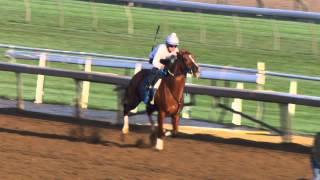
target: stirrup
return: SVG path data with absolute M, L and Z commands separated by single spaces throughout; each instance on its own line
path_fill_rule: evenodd
M 152 100 L 150 102 L 151 105 L 154 105 L 154 101 L 155 97 L 153 94 Z
M 145 95 L 143 102 L 146 104 L 148 104 L 150 99 L 148 94 L 146 97 Z

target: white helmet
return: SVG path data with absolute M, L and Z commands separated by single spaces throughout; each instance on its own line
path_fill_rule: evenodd
M 178 46 L 179 44 L 179 40 L 176 34 L 177 33 L 171 33 L 166 39 L 166 44 L 173 45 L 174 45 Z

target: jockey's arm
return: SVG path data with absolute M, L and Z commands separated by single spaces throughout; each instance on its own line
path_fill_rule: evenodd
M 162 55 L 163 47 L 159 47 L 154 55 L 152 65 L 157 68 L 160 69 L 161 69 L 165 66 L 160 62 Z

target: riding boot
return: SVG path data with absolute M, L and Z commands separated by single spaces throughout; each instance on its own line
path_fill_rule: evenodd
M 157 91 L 157 88 L 154 88 L 150 91 L 152 91 L 151 94 L 150 98 L 151 96 L 150 100 L 150 104 L 152 104 L 153 106 L 154 102 L 154 97 Z
M 147 87 L 146 91 L 145 89 L 144 99 L 145 100 L 143 100 L 145 104 L 148 104 L 150 100 L 150 96 L 151 92 L 150 94 L 150 88 Z
M 147 104 L 148 104 L 150 100 L 152 100 L 154 94 L 153 93 L 153 88 L 154 84 L 158 81 L 159 78 L 161 78 L 161 74 L 159 69 L 155 68 L 154 67 L 151 71 L 151 74 L 147 77 L 145 93 L 144 98 L 144 103 Z

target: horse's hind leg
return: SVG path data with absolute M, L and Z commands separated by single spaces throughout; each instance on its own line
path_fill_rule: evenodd
M 123 106 L 124 112 L 123 116 L 124 116 L 123 124 L 122 133 L 124 134 L 128 134 L 129 132 L 129 119 L 128 117 L 130 109 L 129 109 L 127 104 L 124 104 Z
M 136 107 L 137 107 L 137 106 L 139 103 L 139 101 L 137 101 L 133 103 L 124 104 L 123 107 L 124 111 L 123 114 L 124 118 L 123 123 L 122 133 L 124 134 L 128 134 L 129 132 L 129 112 Z

